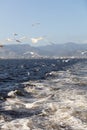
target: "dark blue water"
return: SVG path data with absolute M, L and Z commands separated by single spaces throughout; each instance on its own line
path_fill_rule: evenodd
M 31 60 L 0 60 L 0 83 L 7 82 L 20 82 L 30 80 L 43 79 L 45 78 L 45 74 L 50 72 L 52 71 L 56 71 L 61 70 L 66 66 L 70 65 L 78 61 L 79 60 L 73 59 L 75 60 L 69 60 L 68 62 L 64 62 L 64 60 L 60 59 L 35 59 Z
M 87 128 L 83 125 L 87 123 L 86 115 L 87 111 L 87 102 L 86 104 L 87 98 L 87 90 L 87 60 L 85 59 L 42 59 L 36 60 L 32 59 L 34 60 L 0 60 L 0 126 L 1 130 L 5 127 L 6 128 L 5 130 L 9 129 L 11 127 L 15 129 L 17 128 L 22 129 L 21 124 L 26 128 L 31 126 L 31 125 L 35 127 L 37 130 L 37 126 L 41 126 L 44 130 L 47 127 L 47 122 L 50 126 L 50 122 L 53 117 L 52 123 L 54 120 L 54 126 L 56 121 L 58 120 L 59 126 L 61 126 L 61 121 L 64 122 L 64 127 L 65 129 L 70 130 L 73 126 L 77 128 L 79 127 L 79 129 L 85 127 L 83 128 Z M 30 125 L 28 126 L 27 124 L 28 118 Z M 44 123 L 46 120 L 46 125 L 41 125 Z M 51 72 L 51 71 L 57 71 L 52 73 Z M 56 128 L 61 128 L 57 126 Z M 67 115 L 69 115 L 69 119 L 68 117 Z M 31 119 L 32 123 L 30 121 Z M 64 71 L 59 71 L 62 70 Z M 45 112 L 46 114 L 43 113 Z M 53 126 L 52 129 L 54 128 Z
M 30 59 L 28 60 L 0 60 L 0 95 L 3 95 L 9 91 L 10 91 L 19 87 L 20 87 L 20 84 L 26 81 L 35 80 L 44 80 L 50 76 L 49 73 L 52 71 L 57 71 L 65 69 L 67 66 L 71 66 L 73 64 L 78 62 L 80 60 L 76 59 L 68 59 L 68 62 L 66 58 L 65 60 L 63 59 Z M 51 76 L 52 78 L 52 75 Z

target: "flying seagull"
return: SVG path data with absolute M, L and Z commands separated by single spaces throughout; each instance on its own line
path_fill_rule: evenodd
M 21 43 L 21 41 L 16 39 L 16 42 Z
M 37 37 L 35 38 L 31 38 L 32 43 L 37 43 L 45 38 L 43 37 Z
M 13 33 L 14 36 L 18 36 L 18 34 L 17 33 Z
M 38 26 L 36 25 L 40 25 L 40 23 L 34 23 L 33 22 L 32 27 Z
M 4 45 L 0 45 L 0 48 L 4 47 L 2 46 Z
M 14 40 L 10 38 L 8 38 L 7 37 L 6 42 L 12 42 Z

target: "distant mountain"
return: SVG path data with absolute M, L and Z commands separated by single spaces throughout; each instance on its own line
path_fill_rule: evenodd
M 86 51 L 85 52 L 87 51 L 87 44 L 78 44 L 69 42 L 69 43 L 62 44 L 58 44 L 50 45 L 42 47 L 43 46 L 39 47 L 40 52 L 38 52 L 42 55 L 53 56 L 57 56 L 59 57 L 64 56 L 62 57 L 66 56 L 64 57 L 75 56 L 86 57 L 87 55 L 86 53 L 83 54 L 82 52 Z
M 10 58 L 8 59 L 15 58 L 19 58 L 17 59 L 22 58 L 34 58 L 39 57 L 38 52 L 40 50 L 27 44 L 17 44 L 19 45 L 15 44 L 13 45 L 6 45 L 2 48 L 0 48 L 0 58 L 7 58 L 5 59 Z
M 87 57 L 87 44 L 79 44 L 73 43 L 69 42 L 71 43 L 60 44 L 56 44 L 44 46 L 35 47 L 31 46 L 28 44 L 22 44 L 6 45 L 2 48 L 0 48 L 0 58 L 7 58 L 5 59 L 10 58 L 8 59 L 15 58 L 40 58 L 44 57 L 42 58 L 47 57 Z

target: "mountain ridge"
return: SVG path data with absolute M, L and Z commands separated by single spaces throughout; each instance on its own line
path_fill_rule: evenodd
M 28 44 L 18 44 L 4 45 L 4 47 L 2 48 L 0 48 L 0 58 L 4 59 L 4 58 L 8 59 L 13 58 L 19 58 L 17 59 L 24 58 L 40 58 L 44 57 L 42 58 L 47 57 L 87 57 L 87 44 L 80 44 L 74 43 L 68 42 L 70 43 L 58 44 L 54 44 L 42 46 L 35 47 Z

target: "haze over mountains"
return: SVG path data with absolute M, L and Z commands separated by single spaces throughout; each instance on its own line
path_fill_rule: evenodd
M 0 58 L 5 59 L 10 58 L 8 59 L 13 58 L 19 58 L 17 59 L 22 58 L 39 58 L 52 57 L 50 58 L 57 57 L 81 57 L 86 58 L 87 56 L 87 44 L 81 44 L 73 43 L 69 42 L 71 43 L 59 44 L 55 44 L 43 46 L 39 46 L 37 47 L 31 46 L 28 44 L 18 44 L 10 45 L 6 45 L 2 48 L 0 48 Z

